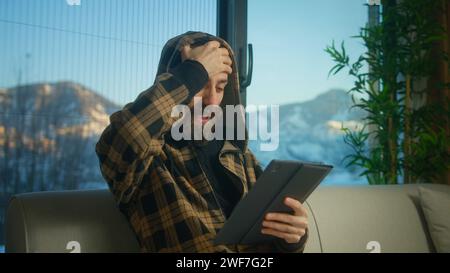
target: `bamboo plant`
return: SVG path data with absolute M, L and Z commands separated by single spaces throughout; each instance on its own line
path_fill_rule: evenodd
M 354 86 L 349 91 L 354 101 L 354 106 L 367 112 L 363 127 L 353 131 L 347 128 L 342 128 L 345 134 L 344 140 L 352 149 L 353 153 L 346 156 L 347 166 L 357 165 L 363 169 L 361 176 L 365 176 L 370 184 L 389 184 L 421 182 L 432 182 L 441 174 L 449 169 L 449 138 L 444 125 L 434 123 L 444 115 L 450 116 L 448 107 L 437 106 L 423 103 L 427 93 L 431 88 L 449 88 L 448 83 L 443 83 L 438 87 L 427 83 L 438 62 L 447 62 L 448 57 L 445 52 L 436 52 L 436 43 L 445 39 L 445 30 L 435 19 L 438 12 L 442 12 L 440 0 L 410 0 L 406 1 L 382 1 L 381 18 L 380 22 L 361 28 L 359 35 L 353 37 L 362 41 L 367 50 L 352 63 L 343 43 L 337 47 L 333 41 L 325 50 L 336 64 L 330 71 L 329 76 L 347 70 L 349 75 L 354 78 Z

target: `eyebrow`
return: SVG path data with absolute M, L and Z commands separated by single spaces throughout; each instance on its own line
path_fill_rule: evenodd
M 221 84 L 224 83 L 226 85 L 228 82 L 228 80 L 224 79 L 222 79 L 218 81 L 217 84 Z

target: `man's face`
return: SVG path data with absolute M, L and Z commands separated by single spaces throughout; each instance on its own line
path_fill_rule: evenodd
M 214 105 L 219 106 L 222 101 L 224 94 L 225 87 L 228 82 L 228 75 L 224 72 L 223 72 L 210 77 L 208 82 L 203 89 L 202 89 L 194 96 L 197 98 L 201 98 L 201 104 L 202 110 L 209 105 Z M 206 116 L 195 117 L 194 115 L 190 115 L 195 119 L 201 119 L 201 124 L 205 124 L 210 118 Z M 190 109 L 193 114 L 194 104 L 194 100 L 192 100 L 189 105 Z

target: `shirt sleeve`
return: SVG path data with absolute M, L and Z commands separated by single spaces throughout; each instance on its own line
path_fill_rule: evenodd
M 187 60 L 168 72 L 158 75 L 153 85 L 142 93 L 132 102 L 125 105 L 123 109 L 114 113 L 110 117 L 110 123 L 104 131 L 96 145 L 96 152 L 99 159 L 101 172 L 116 200 L 119 206 L 129 201 L 143 179 L 155 156 L 159 155 L 164 141 L 163 134 L 169 130 L 176 119 L 171 117 L 173 107 L 180 104 L 187 104 L 206 84 L 208 80 L 208 74 L 203 66 L 198 61 Z

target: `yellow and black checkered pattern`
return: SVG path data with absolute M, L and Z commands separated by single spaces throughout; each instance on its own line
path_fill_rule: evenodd
M 192 141 L 182 141 L 175 144 L 166 141 L 171 126 L 175 120 L 169 116 L 174 105 L 184 104 L 190 99 L 189 90 L 168 72 L 173 62 L 177 62 L 181 46 L 195 43 L 203 39 L 217 40 L 230 51 L 233 60 L 233 53 L 227 42 L 208 34 L 196 32 L 189 32 L 169 40 L 163 50 L 157 77 L 153 86 L 141 93 L 135 101 L 126 105 L 123 109 L 111 115 L 110 125 L 106 128 L 96 146 L 96 151 L 99 158 L 101 171 L 117 201 L 119 207 L 129 220 L 143 251 L 152 252 L 275 252 L 280 251 L 276 243 L 256 245 L 213 245 L 213 240 L 226 220 L 216 199 L 211 186 L 197 159 Z M 262 170 L 255 157 L 247 147 L 247 141 L 226 141 L 219 154 L 220 162 L 228 171 L 229 177 L 241 193 L 242 198 L 256 181 Z M 224 98 L 224 104 L 239 104 L 239 85 L 236 65 L 233 61 L 233 73 L 225 92 L 233 92 Z

